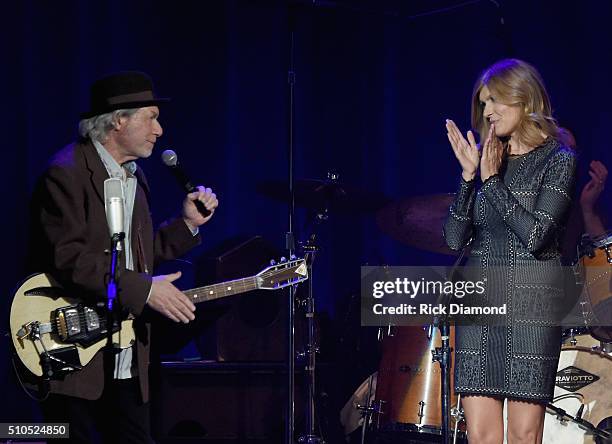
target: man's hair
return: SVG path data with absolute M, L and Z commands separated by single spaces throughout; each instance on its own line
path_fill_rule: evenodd
M 79 123 L 79 135 L 84 139 L 89 138 L 92 140 L 96 140 L 101 143 L 105 143 L 109 131 L 114 127 L 114 123 L 121 117 L 129 117 L 136 113 L 139 108 L 133 109 L 120 109 L 108 113 L 102 114 L 86 119 L 81 120 Z

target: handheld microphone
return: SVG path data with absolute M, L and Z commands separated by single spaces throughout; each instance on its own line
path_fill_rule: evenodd
M 169 149 L 162 152 L 162 161 L 170 170 L 181 187 L 188 193 L 199 191 L 192 183 L 186 173 L 179 164 L 177 153 Z M 193 202 L 202 216 L 207 217 L 212 213 L 204 205 L 201 201 L 197 200 Z
M 110 178 L 105 180 L 104 185 L 105 209 L 109 231 L 111 238 L 120 235 L 121 240 L 124 235 L 124 201 L 125 201 L 122 183 L 120 179 L 116 178 Z M 119 243 L 116 249 L 121 250 L 121 244 Z

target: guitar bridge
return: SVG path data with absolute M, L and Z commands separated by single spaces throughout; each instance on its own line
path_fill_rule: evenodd
M 16 336 L 21 342 L 25 339 L 29 339 L 34 340 L 40 337 L 40 335 L 38 332 L 38 327 L 40 323 L 37 321 L 32 321 L 26 324 L 25 324 L 17 331 Z
M 25 324 L 17 331 L 16 336 L 18 340 L 23 341 L 24 339 L 28 339 L 33 341 L 41 339 L 41 335 L 52 332 L 52 325 L 49 323 L 41 323 L 38 321 L 32 321 L 26 324 Z

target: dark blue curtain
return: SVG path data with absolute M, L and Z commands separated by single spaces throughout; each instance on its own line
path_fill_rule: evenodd
M 612 168 L 609 134 L 612 97 L 611 5 L 607 2 L 505 1 L 383 1 L 363 0 L 330 2 L 242 0 L 214 1 L 71 1 L 53 2 L 26 0 L 4 5 L 2 33 L 3 137 L 3 212 L 2 223 L 4 263 L 2 317 L 7 320 L 13 288 L 23 276 L 21 267 L 26 243 L 27 202 L 35 180 L 51 154 L 75 138 L 79 113 L 88 107 L 88 85 L 98 77 L 117 70 L 136 69 L 151 74 L 159 94 L 173 99 L 160 113 L 164 132 L 152 158 L 140 162 L 153 188 L 155 218 L 160 220 L 180 210 L 181 192 L 160 164 L 159 153 L 168 146 L 176 150 L 194 178 L 218 192 L 220 211 L 205 229 L 205 244 L 191 255 L 195 258 L 223 240 L 240 235 L 259 234 L 282 249 L 287 228 L 287 205 L 258 193 L 258 183 L 287 178 L 289 28 L 294 27 L 295 93 L 295 174 L 297 178 L 324 178 L 330 169 L 339 173 L 342 182 L 390 199 L 455 191 L 460 170 L 446 139 L 444 118 L 452 118 L 467 131 L 472 84 L 481 70 L 498 59 L 513 56 L 531 62 L 543 73 L 559 122 L 575 133 L 582 160 L 580 183 L 585 183 L 588 160 L 599 159 Z M 359 290 L 359 266 L 365 264 L 423 265 L 452 263 L 453 258 L 396 243 L 376 227 L 374 213 L 334 213 L 320 231 L 321 251 L 317 261 L 314 290 L 320 312 L 336 326 L 341 325 L 349 299 Z M 32 419 L 36 411 L 11 379 L 7 336 L 1 350 L 5 398 L 0 415 L 2 421 Z M 297 238 L 306 235 L 306 211 L 298 207 Z M 601 202 L 610 202 L 609 187 Z

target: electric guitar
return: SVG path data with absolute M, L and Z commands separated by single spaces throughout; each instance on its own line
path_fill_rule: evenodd
M 107 344 L 107 322 L 105 306 L 92 306 L 70 296 L 50 275 L 42 273 L 30 276 L 19 287 L 15 294 L 10 313 L 10 331 L 16 354 L 27 369 L 36 376 L 43 376 L 43 368 L 46 374 L 65 373 L 81 369 L 91 361 L 96 353 Z M 294 259 L 269 266 L 253 276 L 183 291 L 195 303 L 209 301 L 258 289 L 273 290 L 295 285 L 308 279 L 307 267 L 304 259 Z M 130 347 L 135 340 L 132 318 L 127 318 L 113 323 L 113 346 L 118 349 Z

